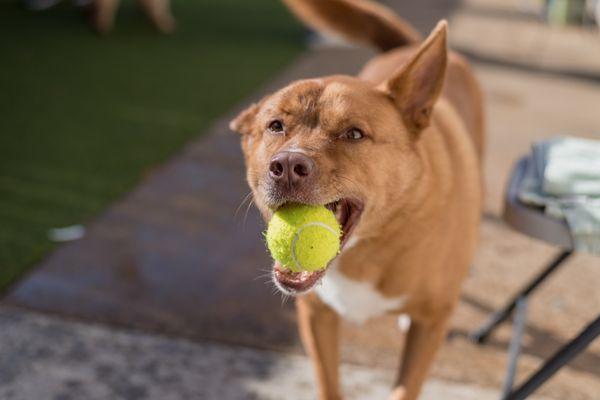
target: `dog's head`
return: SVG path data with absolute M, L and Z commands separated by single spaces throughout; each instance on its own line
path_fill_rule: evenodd
M 237 116 L 231 123 L 231 129 L 242 133 L 242 146 L 246 161 L 248 182 L 253 192 L 255 202 L 266 220 L 283 204 L 290 202 L 325 205 L 334 211 L 343 230 L 342 248 L 353 234 L 363 238 L 380 227 L 405 203 L 405 194 L 418 183 L 422 165 L 415 144 L 422 130 L 428 126 L 433 106 L 442 89 L 446 64 L 446 25 L 441 23 L 411 59 L 391 78 L 377 87 L 358 79 L 346 76 L 335 76 L 297 81 L 254 104 Z M 277 263 L 274 268 L 274 278 L 280 289 L 291 294 L 308 291 L 326 271 L 294 273 L 283 269 Z

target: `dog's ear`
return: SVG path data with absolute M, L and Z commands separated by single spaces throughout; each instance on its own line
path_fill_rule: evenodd
M 447 24 L 444 20 L 439 22 L 435 29 L 423 43 L 416 53 L 394 76 L 384 83 L 382 89 L 392 97 L 399 108 L 405 123 L 412 132 L 419 132 L 426 128 L 429 124 L 433 107 L 443 88 L 447 62 L 447 46 L 446 42 L 447 32 Z
M 229 124 L 229 128 L 233 131 L 246 135 L 251 133 L 252 129 L 252 124 L 257 113 L 259 108 L 259 104 L 255 103 L 250 106 L 238 114 Z

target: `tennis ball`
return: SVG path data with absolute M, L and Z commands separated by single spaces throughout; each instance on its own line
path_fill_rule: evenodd
M 289 204 L 282 207 L 274 214 L 269 223 L 266 235 L 267 244 L 273 258 L 283 266 L 295 272 L 308 271 L 312 272 L 325 268 L 330 260 L 338 254 L 340 247 L 341 228 L 332 211 L 323 206 L 316 206 L 300 204 Z

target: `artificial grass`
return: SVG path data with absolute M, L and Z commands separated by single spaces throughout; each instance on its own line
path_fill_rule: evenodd
M 122 1 L 114 33 L 101 38 L 90 30 L 78 10 L 66 2 L 51 10 L 35 13 L 21 9 L 17 1 L 0 0 L 0 290 L 13 282 L 55 245 L 47 237 L 48 229 L 87 222 L 110 203 L 133 187 L 147 168 L 163 161 L 191 138 L 201 133 L 213 119 L 240 100 L 293 58 L 302 49 L 301 28 L 277 0 L 174 0 L 172 7 L 179 26 L 175 34 L 166 37 L 156 33 L 131 1 Z

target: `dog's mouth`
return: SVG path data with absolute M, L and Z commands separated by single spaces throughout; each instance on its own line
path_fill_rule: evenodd
M 277 262 L 274 263 L 273 272 L 273 279 L 279 289 L 286 294 L 294 295 L 306 292 L 313 288 L 325 274 L 327 269 L 331 264 L 331 260 L 326 268 L 318 271 L 310 272 L 309 271 L 295 272 L 285 268 Z M 363 203 L 355 199 L 345 198 L 326 204 L 325 207 L 331 210 L 335 215 L 341 227 L 342 231 L 340 250 L 342 250 L 347 243 L 360 219 L 363 209 Z

